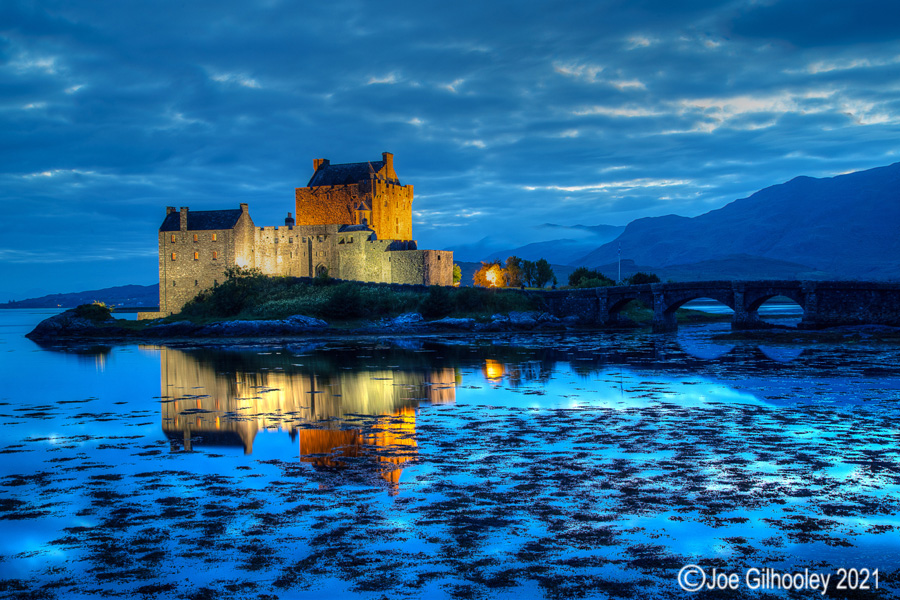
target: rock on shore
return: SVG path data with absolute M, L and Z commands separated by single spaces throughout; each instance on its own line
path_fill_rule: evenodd
M 90 318 L 79 316 L 76 309 L 70 309 L 48 318 L 40 322 L 26 337 L 33 339 L 50 339 L 64 337 L 93 337 L 94 333 L 101 330 L 105 333 L 109 332 L 110 335 L 122 335 L 125 331 L 114 324 L 115 320 L 111 317 L 105 318 Z
M 530 312 L 512 312 L 508 315 L 496 314 L 487 322 L 478 322 L 474 319 L 449 317 L 430 321 L 425 320 L 420 313 L 408 313 L 361 326 L 353 330 L 331 327 L 326 321 L 308 316 L 296 315 L 281 320 L 230 320 L 201 325 L 187 321 L 151 323 L 142 328 L 123 327 L 120 321 L 107 317 L 93 319 L 79 316 L 74 308 L 42 321 L 27 337 L 37 340 L 106 338 L 204 338 L 261 337 L 315 333 L 365 334 L 390 332 L 399 333 L 429 333 L 443 331 L 465 331 L 486 332 L 543 329 L 565 329 L 565 324 L 557 318 L 546 313 Z

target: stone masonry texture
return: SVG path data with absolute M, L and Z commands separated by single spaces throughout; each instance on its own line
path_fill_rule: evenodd
M 224 281 L 226 268 L 234 267 L 257 268 L 267 275 L 301 277 L 313 277 L 321 273 L 343 280 L 420 285 L 452 285 L 453 255 L 450 251 L 419 250 L 412 236 L 411 210 L 414 188 L 401 185 L 393 168 L 393 155 L 384 152 L 381 161 L 332 166 L 325 158 L 314 161 L 315 173 L 309 183 L 325 183 L 296 189 L 296 217 L 294 225 L 257 227 L 251 220 L 248 204 L 241 204 L 238 210 L 192 211 L 187 207 L 167 207 L 166 216 L 158 233 L 160 296 L 159 312 L 139 313 L 139 319 L 156 318 L 176 313 L 199 292 Z

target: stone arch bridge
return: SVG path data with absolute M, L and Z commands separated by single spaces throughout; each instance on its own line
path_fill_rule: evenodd
M 900 326 L 900 283 L 849 281 L 812 281 L 767 280 L 763 281 L 713 281 L 666 283 L 550 291 L 542 293 L 550 312 L 558 317 L 577 316 L 583 322 L 612 327 L 620 321 L 619 313 L 629 302 L 638 301 L 653 309 L 653 329 L 656 333 L 677 330 L 675 311 L 689 301 L 701 298 L 715 299 L 734 310 L 732 329 L 757 329 L 771 326 L 759 318 L 758 309 L 766 301 L 777 296 L 784 296 L 796 302 L 803 310 L 803 317 L 797 328 L 814 329 L 843 325 L 877 324 Z

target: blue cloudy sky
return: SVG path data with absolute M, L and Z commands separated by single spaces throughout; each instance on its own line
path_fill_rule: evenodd
M 625 224 L 634 218 L 666 214 L 697 215 L 796 175 L 827 176 L 898 162 L 900 112 L 900 4 L 890 0 L 591 1 L 368 2 L 102 1 L 0 2 L 0 300 L 129 283 L 156 283 L 156 232 L 167 204 L 202 209 L 231 208 L 248 201 L 257 225 L 277 224 L 293 206 L 293 188 L 307 184 L 316 156 L 347 163 L 374 159 L 391 150 L 402 182 L 416 185 L 414 233 L 422 247 L 443 248 L 493 235 L 515 246 L 559 233 L 541 224 Z

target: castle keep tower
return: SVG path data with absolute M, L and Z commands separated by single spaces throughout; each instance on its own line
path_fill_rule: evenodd
M 339 164 L 332 165 L 328 159 L 317 159 L 313 160 L 314 172 L 307 186 L 295 189 L 297 225 L 320 225 L 332 223 L 367 224 L 376 234 L 378 238 L 405 241 L 413 240 L 411 210 L 413 198 L 413 185 L 401 185 L 393 166 L 393 154 L 384 152 L 380 161 Z

